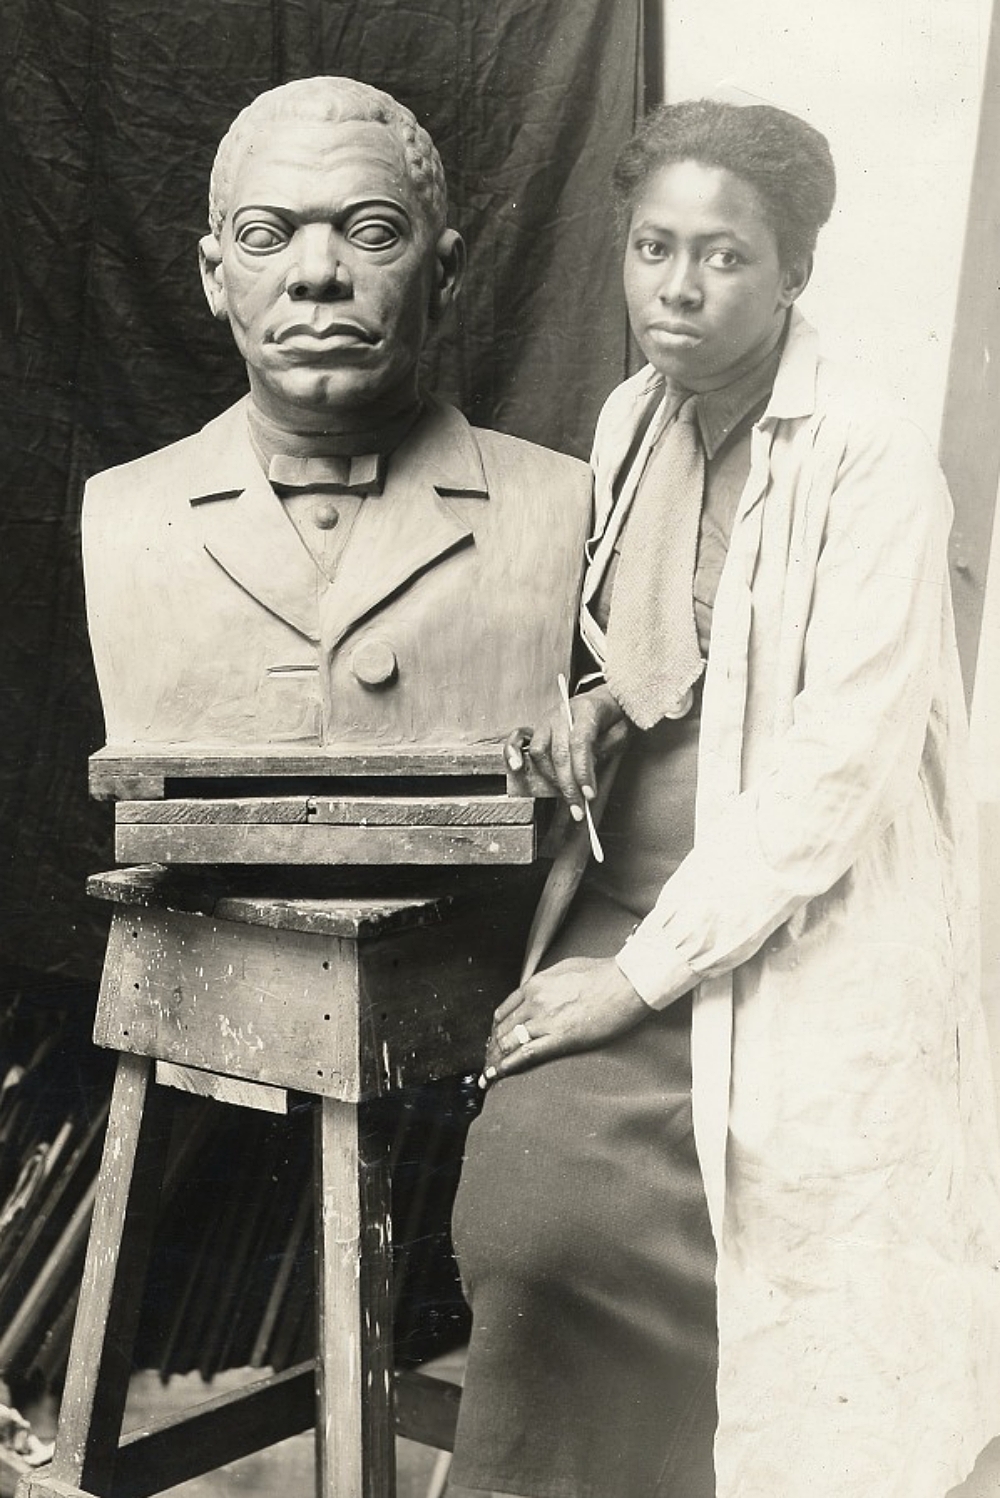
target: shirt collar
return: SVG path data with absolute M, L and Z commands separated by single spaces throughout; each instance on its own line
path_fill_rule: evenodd
M 782 358 L 787 334 L 787 329 L 775 347 L 752 367 L 726 386 L 696 394 L 696 413 L 703 446 L 708 460 L 712 459 L 735 428 L 755 410 L 764 408 L 771 394 Z M 691 392 L 667 383 L 666 406 L 671 416 L 690 397 Z
M 761 420 L 765 421 L 806 417 L 812 415 L 816 409 L 818 376 L 820 363 L 818 334 L 797 307 L 793 306 L 790 314 L 784 349 L 769 402 Z
M 481 454 L 473 428 L 457 409 L 425 393 L 422 416 L 408 432 L 396 452 L 405 459 L 407 474 L 418 473 L 442 495 L 488 498 L 488 488 Z M 262 466 L 250 440 L 247 416 L 248 397 L 206 426 L 198 436 L 199 455 L 188 496 L 195 504 L 214 498 L 235 495 L 245 489 Z

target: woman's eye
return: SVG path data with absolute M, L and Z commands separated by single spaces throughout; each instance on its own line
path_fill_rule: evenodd
M 665 258 L 667 254 L 667 247 L 659 241 L 644 240 L 638 242 L 636 247 L 641 258 L 648 261 L 659 261 Z
M 279 248 L 288 242 L 288 234 L 276 225 L 255 221 L 241 226 L 236 235 L 237 243 L 243 248 L 253 252 L 266 252 Z
M 394 246 L 401 238 L 399 230 L 394 224 L 384 220 L 372 220 L 368 219 L 353 225 L 349 230 L 347 236 L 350 242 L 366 249 L 381 250 Z
M 734 251 L 730 249 L 714 249 L 706 258 L 706 262 L 710 267 L 726 270 L 733 270 L 743 263 L 741 257 Z

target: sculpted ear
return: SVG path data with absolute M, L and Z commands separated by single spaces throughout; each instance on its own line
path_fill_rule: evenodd
M 198 252 L 202 282 L 206 298 L 214 316 L 221 320 L 228 320 L 228 310 L 222 266 L 222 247 L 217 237 L 213 234 L 208 234 L 199 241 Z
M 440 318 L 457 295 L 464 275 L 466 260 L 466 248 L 460 233 L 451 229 L 445 229 L 439 237 L 435 249 L 435 281 L 431 292 L 430 314 L 433 319 Z

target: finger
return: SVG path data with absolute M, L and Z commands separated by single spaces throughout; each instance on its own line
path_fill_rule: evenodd
M 499 1030 L 505 1021 L 524 1003 L 527 996 L 524 987 L 518 987 L 498 1006 L 494 1014 L 492 1028 L 494 1033 Z
M 556 785 L 570 809 L 570 813 L 575 821 L 583 820 L 583 796 L 575 768 L 573 741 L 578 730 L 569 728 L 568 724 L 562 724 L 558 733 L 553 733 L 550 753 Z
M 514 1027 L 508 1027 L 507 1029 L 493 1032 L 487 1044 L 485 1059 L 485 1066 L 497 1066 L 524 1043 L 523 1035 L 515 1034 Z
M 595 757 L 595 745 L 597 737 L 597 725 L 589 711 L 581 711 L 576 721 L 570 744 L 570 749 L 574 778 L 580 789 L 581 797 L 591 801 L 595 796 L 597 783 Z
M 515 773 L 521 772 L 525 767 L 525 752 L 531 742 L 532 736 L 532 728 L 522 726 L 513 730 L 505 742 L 504 749 L 505 762 L 510 770 Z
M 530 1043 L 519 1046 L 495 1063 L 494 1074 L 489 1080 L 493 1082 L 526 1070 L 560 1054 L 560 1049 L 553 1037 L 546 1036 L 533 1039 Z

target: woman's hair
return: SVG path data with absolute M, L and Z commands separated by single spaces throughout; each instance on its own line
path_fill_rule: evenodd
M 617 159 L 612 178 L 620 216 L 626 224 L 639 192 L 652 174 L 665 165 L 686 161 L 726 169 L 755 188 L 774 234 L 783 265 L 800 264 L 812 255 L 820 229 L 830 216 L 836 193 L 835 170 L 827 139 L 802 119 L 770 105 L 739 105 L 703 99 L 658 107 L 643 120 Z

